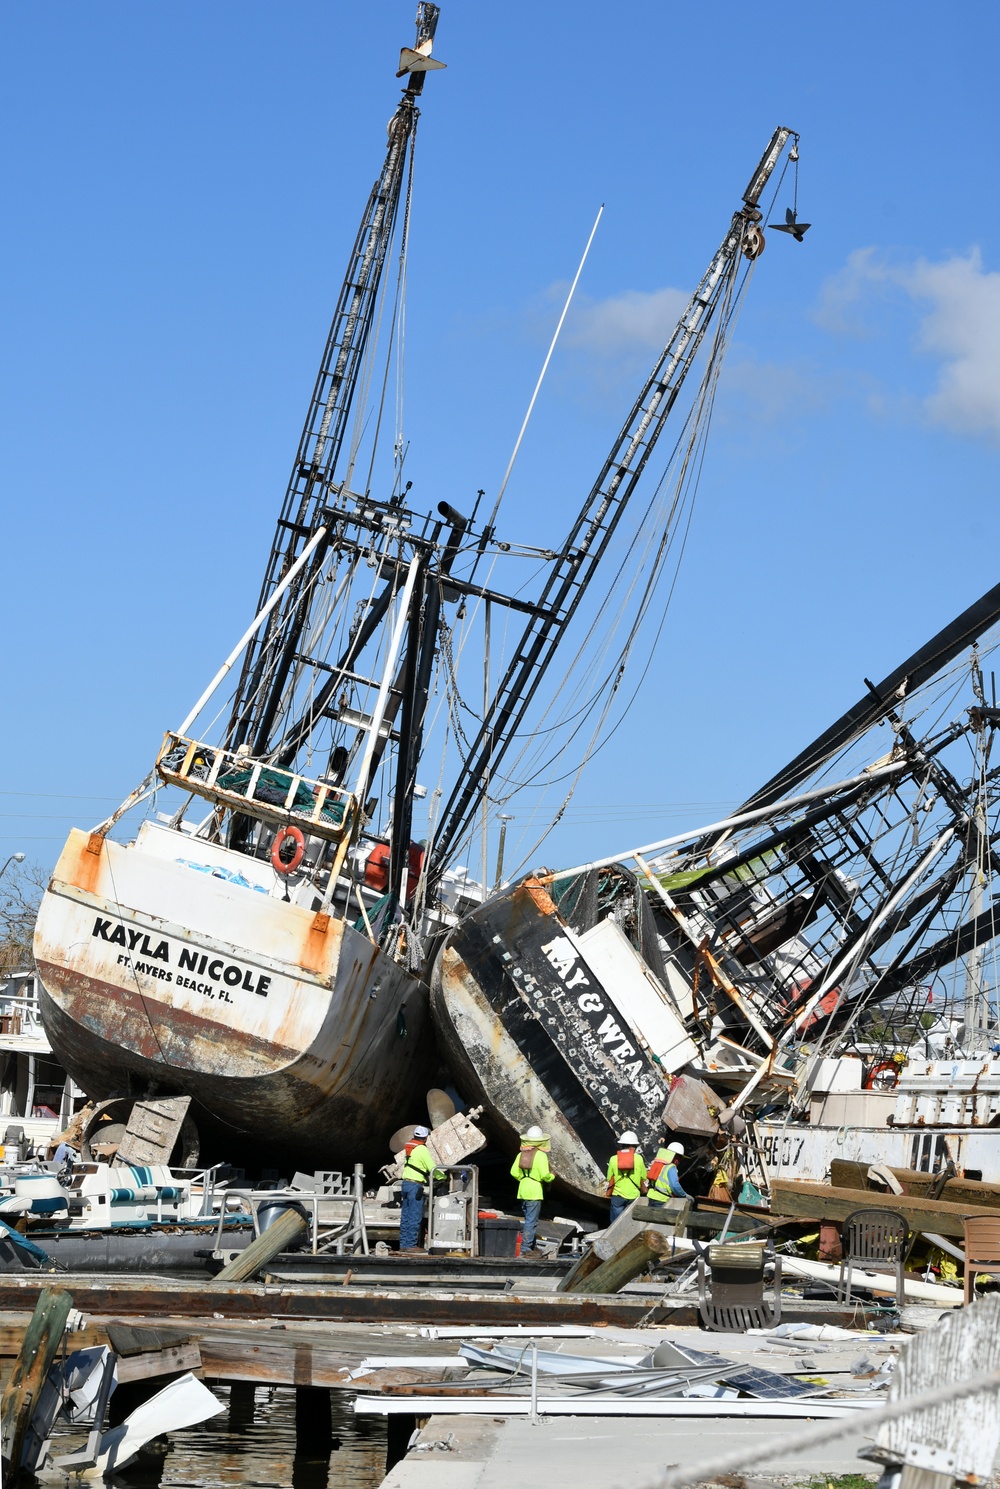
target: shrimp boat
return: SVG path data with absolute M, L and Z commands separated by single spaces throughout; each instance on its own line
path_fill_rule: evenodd
M 697 1137 L 687 1148 L 707 1181 L 715 1170 L 748 1176 L 765 1191 L 773 1179 L 837 1180 L 836 1162 L 940 1173 L 1000 1184 L 1000 1035 L 997 1000 L 1000 768 L 990 758 L 1000 719 L 994 675 L 983 670 L 1000 641 L 1000 586 L 996 586 L 898 667 L 725 821 L 577 868 L 525 878 L 470 912 L 443 940 L 432 977 L 434 1008 L 442 1041 L 499 1130 L 515 1133 L 531 1117 L 552 1129 L 552 1164 L 581 1198 L 601 1193 L 603 1166 L 619 1129 L 631 1127 L 653 1147 L 665 1128 Z
M 738 302 L 737 265 L 748 275 L 763 244 L 757 200 L 793 133 L 777 130 L 724 240 L 566 536 L 541 549 L 499 539 L 495 522 L 510 468 L 487 521 L 478 517 L 481 491 L 467 516 L 445 501 L 421 515 L 410 502 L 401 425 L 384 441 L 400 359 L 417 105 L 427 72 L 444 66 L 431 55 L 439 7 L 421 3 L 414 48 L 403 48 L 397 76 L 408 79 L 389 127 L 385 162 L 364 209 L 277 524 L 254 620 L 180 726 L 166 735 L 151 772 L 106 822 L 70 833 L 40 907 L 35 939 L 42 1017 L 56 1055 L 87 1095 L 97 1099 L 188 1096 L 204 1150 L 246 1162 L 380 1163 L 388 1140 L 441 1075 L 429 1008 L 428 975 L 437 941 L 486 895 L 488 833 L 518 785 L 519 759 L 503 765 L 514 739 L 531 748 L 541 681 L 574 614 L 595 615 L 624 574 L 647 609 L 661 586 L 672 534 L 683 527 L 684 501 L 662 490 L 622 521 L 713 315 L 726 333 Z M 697 457 L 725 338 L 718 333 L 681 450 Z M 210 725 L 195 726 L 231 672 L 237 685 Z M 460 667 L 482 656 L 474 708 Z M 440 785 L 430 793 L 418 783 L 418 766 L 429 757 Z M 482 844 L 482 884 L 458 860 Z M 609 590 L 587 590 L 602 560 L 614 576 Z M 628 605 L 621 604 L 626 648 L 632 644 Z M 601 684 L 612 699 L 620 665 Z M 399 263 L 393 290 L 386 266 Z
M 364 876 L 376 831 L 371 798 L 395 761 L 405 784 L 419 754 L 421 691 L 434 634 L 425 597 L 445 562 L 440 520 L 417 523 L 403 506 L 397 477 L 381 500 L 350 488 L 352 417 L 367 414 L 357 390 L 373 370 L 388 258 L 395 244 L 404 263 L 409 215 L 399 210 L 409 191 L 420 96 L 427 72 L 444 66 L 431 55 L 439 7 L 420 4 L 415 45 L 400 54 L 403 95 L 389 123 L 385 161 L 364 210 L 305 421 L 253 624 L 180 729 L 167 734 L 149 778 L 95 831 L 71 831 L 41 905 L 35 937 L 42 1020 L 61 1061 L 91 1098 L 187 1093 L 203 1140 L 232 1156 L 244 1152 L 256 1163 L 292 1149 L 323 1162 L 385 1159 L 384 1138 L 426 1085 L 432 1046 L 418 954 L 387 890 L 399 881 L 395 850 Z M 192 730 L 218 685 L 242 657 L 239 683 L 221 739 L 209 744 Z M 142 822 L 130 843 L 110 836 L 118 820 L 152 795 L 171 798 L 179 804 Z M 408 786 L 398 786 L 391 801 L 408 847 Z M 200 822 L 189 820 L 195 803 L 209 810 Z M 399 713 L 405 715 L 405 748 L 399 748 Z

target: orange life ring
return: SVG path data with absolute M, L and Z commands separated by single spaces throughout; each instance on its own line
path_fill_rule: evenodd
M 276 834 L 271 851 L 271 863 L 276 872 L 289 876 L 297 870 L 303 858 L 305 850 L 305 838 L 298 826 L 286 825 Z M 281 854 L 282 847 L 290 837 L 296 845 L 291 859 L 286 861 Z
M 899 1081 L 899 1067 L 897 1062 L 893 1060 L 887 1060 L 878 1063 L 871 1068 L 864 1082 L 864 1090 L 893 1090 Z

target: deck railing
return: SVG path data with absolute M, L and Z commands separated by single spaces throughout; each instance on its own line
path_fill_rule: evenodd
M 173 732 L 166 734 L 155 768 L 162 780 L 227 808 L 276 825 L 298 826 L 304 832 L 337 843 L 350 836 L 358 808 L 354 794 L 340 787 L 311 779 L 240 753 L 205 744 Z

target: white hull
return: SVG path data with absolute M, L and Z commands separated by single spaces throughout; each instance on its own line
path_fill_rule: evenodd
M 298 1163 L 309 1153 L 324 1167 L 387 1161 L 386 1138 L 411 1115 L 428 1082 L 429 1023 L 425 988 L 349 924 L 190 867 L 199 847 L 183 835 L 147 824 L 129 847 L 74 830 L 65 846 L 41 905 L 34 949 L 43 986 L 42 1015 L 56 1054 L 89 1096 L 191 1094 L 195 1118 L 223 1157 L 289 1154 Z M 208 857 L 231 859 L 234 872 L 248 867 L 245 857 L 214 847 Z
M 831 1161 L 839 1159 L 931 1172 L 940 1171 L 951 1157 L 959 1171 L 991 1183 L 1000 1183 L 1000 1129 L 946 1126 L 838 1126 L 757 1120 L 755 1128 L 768 1176 L 777 1178 L 829 1182 Z

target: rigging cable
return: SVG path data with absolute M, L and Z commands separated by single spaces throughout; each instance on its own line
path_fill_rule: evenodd
M 563 815 L 585 764 L 608 743 L 628 714 L 652 662 L 676 583 L 690 528 L 722 362 L 749 279 L 751 264 L 736 290 L 737 260 L 727 290 L 709 361 L 696 398 L 654 493 L 629 543 L 619 576 L 623 573 L 646 525 L 660 526 L 655 500 L 670 472 L 687 430 L 687 442 L 667 518 L 627 641 L 601 686 L 610 691 L 581 765 L 557 780 L 573 776 L 573 783 L 558 812 L 523 862 L 527 862 Z M 676 515 L 683 503 L 688 509 L 673 577 L 643 671 L 616 724 L 603 740 L 597 742 L 616 694 L 640 626 L 652 602 L 662 567 L 677 535 Z M 606 608 L 606 600 L 592 624 L 565 676 L 542 715 L 543 720 L 575 671 L 579 668 Z M 607 649 L 615 630 L 623 623 L 625 609 L 637 584 L 638 573 L 633 570 L 615 623 L 606 634 L 601 649 Z M 505 778 L 508 782 L 536 742 L 540 731 L 536 729 L 526 742 Z M 578 725 L 550 759 L 535 769 L 536 776 L 564 752 L 578 731 Z M 565 717 L 555 727 L 565 727 Z M 516 789 L 531 782 L 518 782 Z

